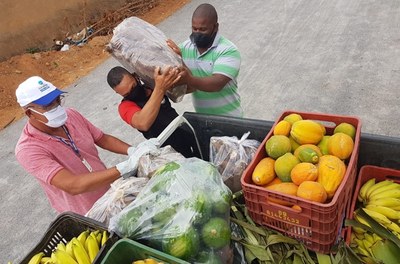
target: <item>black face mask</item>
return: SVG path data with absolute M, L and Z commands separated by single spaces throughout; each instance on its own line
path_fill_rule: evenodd
M 137 83 L 137 85 L 133 88 L 132 88 L 130 93 L 126 96 L 125 95 L 124 100 L 133 101 L 135 102 L 136 101 L 140 102 L 146 100 L 147 96 L 146 93 L 146 89 L 144 85 L 142 85 L 140 81 L 136 79 Z
M 192 32 L 191 36 L 190 34 L 190 39 L 192 43 L 197 44 L 195 45 L 199 48 L 207 48 L 211 46 L 215 38 L 216 34 L 216 32 L 215 32 L 210 35 L 205 34 L 197 32 Z

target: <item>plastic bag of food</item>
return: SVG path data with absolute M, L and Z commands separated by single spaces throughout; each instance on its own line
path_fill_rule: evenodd
M 111 185 L 109 190 L 101 197 L 95 202 L 91 209 L 87 212 L 85 216 L 91 218 L 108 225 L 111 217 L 118 214 L 121 211 L 135 199 L 138 194 L 148 182 L 148 178 L 141 178 L 131 177 L 126 179 L 120 178 L 114 181 Z
M 185 159 L 183 155 L 174 150 L 170 145 L 160 148 L 160 152 L 155 155 L 151 154 L 143 155 L 139 160 L 138 170 L 137 175 L 139 177 L 146 177 L 151 178 L 157 169 L 169 162 L 174 161 L 179 161 Z
M 160 66 L 162 70 L 166 66 L 174 66 L 179 67 L 183 65 L 182 58 L 173 51 L 166 43 L 167 38 L 161 30 L 149 23 L 137 17 L 130 17 L 123 20 L 113 31 L 113 36 L 106 48 L 129 72 L 134 72 L 144 81 L 146 85 L 152 88 L 154 87 L 154 70 L 156 66 Z M 179 85 L 167 91 L 167 96 L 174 102 L 180 102 L 185 94 L 187 89 L 187 85 Z
M 181 161 L 168 163 L 158 170 L 133 202 L 110 220 L 109 229 L 115 232 L 122 237 L 128 237 L 160 250 L 168 254 L 193 263 L 226 263 L 232 256 L 230 241 L 231 234 L 229 217 L 232 194 L 228 187 L 223 182 L 221 176 L 215 166 L 210 163 L 197 158 L 189 158 Z M 219 262 L 206 262 L 215 259 Z
M 246 132 L 239 140 L 236 136 L 230 137 L 226 136 L 218 137 L 210 137 L 210 162 L 213 163 L 221 174 L 224 182 L 229 186 L 233 183 L 236 187 L 235 181 L 239 184 L 241 175 L 253 158 L 260 144 L 259 141 L 252 139 L 247 139 L 250 133 L 251 132 Z M 235 192 L 237 188 L 230 188 Z

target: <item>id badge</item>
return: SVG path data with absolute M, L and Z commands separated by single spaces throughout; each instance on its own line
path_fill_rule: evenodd
M 92 168 L 85 158 L 84 159 L 83 157 L 82 162 L 88 170 L 89 172 L 93 172 L 93 169 Z

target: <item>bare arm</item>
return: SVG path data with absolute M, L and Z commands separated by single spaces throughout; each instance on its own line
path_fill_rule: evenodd
M 89 172 L 84 174 L 76 175 L 72 174 L 69 170 L 65 169 L 60 170 L 53 178 L 51 181 L 52 185 L 72 195 L 75 195 L 87 192 L 93 191 L 102 187 L 111 185 L 110 184 L 121 176 L 119 172 L 115 167 L 101 171 L 95 172 Z
M 181 72 L 182 80 L 176 85 L 185 84 L 188 86 L 187 94 L 197 90 L 208 92 L 216 92 L 221 90 L 231 79 L 225 75 L 219 74 L 214 74 L 208 77 L 196 77 L 192 75 L 190 69 L 185 65 L 181 68 Z M 182 57 L 181 51 L 178 45 L 170 39 L 167 39 L 167 44 L 175 53 Z
M 178 69 L 169 67 L 165 68 L 161 74 L 160 72 L 160 68 L 156 67 L 154 74 L 155 86 L 153 91 L 149 99 L 142 109 L 133 115 L 131 121 L 131 126 L 142 131 L 147 131 L 153 124 L 160 110 L 161 103 L 167 90 L 177 83 L 181 77 L 178 73 L 179 73 Z
M 96 145 L 102 148 L 115 153 L 127 155 L 127 150 L 130 146 L 130 145 L 113 136 L 106 134 L 104 134 L 96 143 Z

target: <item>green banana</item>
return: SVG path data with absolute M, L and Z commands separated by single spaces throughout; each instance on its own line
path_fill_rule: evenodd
M 384 215 L 390 219 L 395 220 L 399 220 L 400 218 L 400 212 L 399 212 L 388 207 L 381 206 L 377 206 L 372 204 L 368 204 L 365 208 L 369 209 L 370 210 L 375 211 Z
M 359 191 L 358 198 L 359 201 L 362 202 L 367 200 L 366 193 L 368 192 L 369 188 L 373 186 L 375 183 L 375 178 L 372 178 L 365 183 L 363 185 L 360 189 Z
M 375 259 L 379 260 L 386 264 L 398 264 L 400 260 L 400 248 L 396 246 L 393 242 L 387 239 L 383 240 L 380 240 L 376 242 L 372 245 L 371 250 L 373 254 Z
M 55 249 L 54 254 L 57 260 L 57 263 L 68 264 L 78 264 L 75 260 L 75 259 L 70 256 L 66 251 L 60 250 L 56 250 Z
M 74 240 L 72 243 L 72 247 L 75 258 L 78 263 L 79 264 L 91 264 L 90 259 L 86 251 L 84 246 L 81 244 L 79 240 Z
M 37 253 L 32 257 L 28 263 L 29 264 L 40 264 L 40 262 L 42 258 L 45 254 L 42 252 L 38 252 L 40 253 Z

